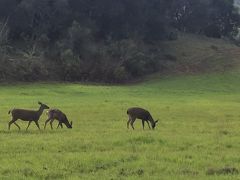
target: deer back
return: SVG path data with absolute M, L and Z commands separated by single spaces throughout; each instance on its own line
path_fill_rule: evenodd
M 13 118 L 16 119 L 26 120 L 24 121 L 38 120 L 39 118 L 38 111 L 29 110 L 21 109 L 13 109 L 11 112 Z
M 134 107 L 133 108 L 129 108 L 127 111 L 127 114 L 133 118 L 136 118 L 144 120 L 150 120 L 151 118 L 151 117 L 150 113 L 146 110 L 142 108 Z

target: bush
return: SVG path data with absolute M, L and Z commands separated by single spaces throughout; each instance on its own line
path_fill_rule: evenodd
M 0 63 L 2 64 L 0 67 L 0 81 L 12 80 L 23 81 L 30 81 L 43 80 L 47 78 L 48 77 L 48 73 L 47 69 L 42 61 L 38 60 L 18 59 L 10 59 L 5 57 L 0 59 Z
M 129 74 L 126 70 L 125 67 L 121 66 L 117 67 L 116 67 L 113 73 L 114 78 L 116 82 L 121 82 L 129 80 Z
M 138 42 L 133 40 L 123 40 L 111 44 L 108 48 L 108 52 L 111 57 L 111 59 L 115 59 L 118 68 L 119 67 L 123 67 L 124 69 L 127 73 L 128 78 L 141 76 L 147 73 L 151 73 L 157 70 L 159 65 L 159 59 L 160 55 L 158 51 L 157 50 L 154 54 L 151 49 L 142 42 Z
M 14 60 L 13 69 L 16 75 L 15 78 L 19 81 L 30 81 L 43 80 L 47 78 L 48 76 L 48 72 L 46 67 L 45 66 L 43 61 L 39 59 L 16 59 L 18 60 Z

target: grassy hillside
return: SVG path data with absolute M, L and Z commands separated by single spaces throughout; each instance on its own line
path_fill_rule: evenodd
M 240 169 L 239 147 L 240 125 L 239 121 L 240 97 L 240 71 L 221 74 L 209 74 L 203 75 L 156 78 L 140 84 L 127 86 L 112 86 L 69 84 L 50 84 L 44 83 L 9 85 L 0 85 L 0 100 L 1 104 L 0 115 L 0 179 L 118 179 L 233 179 L 239 178 Z M 50 106 L 62 109 L 73 122 L 73 129 L 50 129 L 38 131 L 33 123 L 28 132 L 24 131 L 27 126 L 27 122 L 18 122 L 22 129 L 20 133 L 13 124 L 11 131 L 7 131 L 7 124 L 10 118 L 7 113 L 10 108 L 17 107 L 36 109 L 38 99 Z M 126 109 L 131 106 L 141 106 L 149 109 L 153 117 L 160 120 L 155 130 L 142 130 L 140 121 L 135 122 L 136 131 L 126 129 L 127 118 Z M 41 128 L 46 120 L 45 112 L 40 121 Z
M 240 47 L 234 45 L 231 41 L 223 39 L 219 39 L 209 38 L 204 36 L 200 36 L 188 34 L 180 34 L 178 40 L 174 41 L 168 41 L 160 45 L 164 48 L 164 52 L 167 58 L 170 58 L 169 64 L 170 70 L 179 73 L 191 74 L 211 72 L 225 72 L 231 69 L 239 68 L 240 62 L 239 64 L 240 54 Z

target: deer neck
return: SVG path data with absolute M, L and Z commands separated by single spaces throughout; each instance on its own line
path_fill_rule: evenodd
M 38 111 L 38 116 L 40 117 L 42 114 L 44 109 L 41 107 L 40 107 Z
M 71 126 L 67 118 L 65 118 L 65 125 L 69 128 L 71 128 Z
M 153 126 L 155 122 L 151 116 L 150 115 L 149 120 L 150 122 L 152 126 Z
M 64 124 L 68 127 L 66 128 L 71 128 L 71 126 L 69 122 L 68 122 Z

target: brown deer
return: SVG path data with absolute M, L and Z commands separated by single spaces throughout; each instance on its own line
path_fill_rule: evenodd
M 133 125 L 136 119 L 141 119 L 142 121 L 142 125 L 144 130 L 144 122 L 146 121 L 148 125 L 149 129 L 151 129 L 149 123 L 150 121 L 152 128 L 153 129 L 154 129 L 158 120 L 156 121 L 155 122 L 151 115 L 147 110 L 137 107 L 132 107 L 127 110 L 127 113 L 129 117 L 129 119 L 127 123 L 127 128 L 129 128 L 129 124 L 131 124 L 131 125 L 134 130 L 134 126 Z
M 45 124 L 44 129 L 45 129 L 48 122 L 50 121 L 51 130 L 52 128 L 53 130 L 52 124 L 55 119 L 58 120 L 59 123 L 58 124 L 57 129 L 60 125 L 62 129 L 63 127 L 62 123 L 66 125 L 67 128 L 72 128 L 72 121 L 69 123 L 67 116 L 61 111 L 58 109 L 51 109 L 47 112 L 48 118 L 45 122 Z
M 8 114 L 12 113 L 12 119 L 9 123 L 8 129 L 10 130 L 10 127 L 13 122 L 18 128 L 20 131 L 20 126 L 15 122 L 19 119 L 24 121 L 28 121 L 29 122 L 27 127 L 26 129 L 27 131 L 29 127 L 33 120 L 40 131 L 40 127 L 39 126 L 38 121 L 44 110 L 44 109 L 48 109 L 50 108 L 46 105 L 40 102 L 37 103 L 41 106 L 40 107 L 39 110 L 35 111 L 33 110 L 17 109 L 13 109 L 8 112 Z

